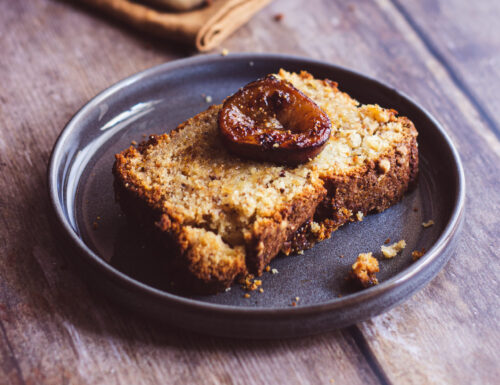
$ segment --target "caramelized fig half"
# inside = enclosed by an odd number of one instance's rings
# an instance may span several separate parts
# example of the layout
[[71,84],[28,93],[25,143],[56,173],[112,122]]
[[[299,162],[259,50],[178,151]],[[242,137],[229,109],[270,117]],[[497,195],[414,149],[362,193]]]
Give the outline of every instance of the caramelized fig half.
[[325,112],[321,109],[308,97],[289,83],[270,75],[245,86],[225,101],[218,117],[219,130],[224,141],[230,151],[241,157],[290,165],[305,163],[320,153],[329,139],[331,131],[331,123]]

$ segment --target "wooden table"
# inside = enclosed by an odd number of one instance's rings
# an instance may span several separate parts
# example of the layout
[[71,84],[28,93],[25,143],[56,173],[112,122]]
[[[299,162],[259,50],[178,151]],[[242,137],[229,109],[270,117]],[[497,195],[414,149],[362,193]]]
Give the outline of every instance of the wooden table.
[[[68,266],[72,251],[61,247],[57,234],[51,230],[45,177],[50,151],[58,133],[75,111],[100,90],[135,72],[168,61],[194,54],[179,46],[144,36],[99,16],[58,0],[0,1],[0,222],[0,384],[332,384],[497,384],[500,377],[499,289],[500,209],[500,97],[500,1],[433,0],[409,1],[399,0],[354,1],[334,0],[277,0],[223,44],[232,52],[246,51],[290,53],[330,61],[387,81],[413,97],[441,121],[457,146],[465,166],[467,182],[467,214],[456,255],[432,283],[401,306],[371,320],[346,329],[314,337],[291,340],[256,342],[211,338],[161,326],[129,315],[91,292]],[[283,12],[284,18],[278,23],[272,16]]]

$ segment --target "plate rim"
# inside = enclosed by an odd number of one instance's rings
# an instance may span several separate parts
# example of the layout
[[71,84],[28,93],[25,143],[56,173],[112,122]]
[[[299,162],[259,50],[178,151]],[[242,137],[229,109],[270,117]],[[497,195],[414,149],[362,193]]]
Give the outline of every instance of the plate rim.
[[[207,312],[249,317],[307,315],[349,307],[379,297],[411,280],[439,258],[451,241],[459,227],[464,214],[465,202],[465,175],[458,151],[443,127],[427,110],[405,93],[398,90],[387,83],[357,71],[325,61],[294,55],[270,53],[233,53],[224,57],[218,54],[200,55],[166,62],[138,72],[119,81],[104,89],[85,103],[68,121],[58,136],[51,152],[47,172],[48,190],[50,203],[59,225],[71,242],[85,258],[86,262],[96,267],[109,278],[134,290],[139,290],[144,294],[151,295],[171,305]],[[216,304],[184,297],[155,288],[133,278],[113,267],[97,255],[76,232],[66,218],[59,197],[60,189],[57,182],[60,159],[64,152],[66,140],[77,127],[79,120],[102,101],[123,89],[139,82],[144,78],[166,72],[170,72],[191,65],[196,65],[229,60],[278,60],[298,61],[307,64],[319,65],[342,71],[362,78],[390,90],[416,107],[432,122],[451,152],[456,174],[456,194],[451,215],[441,234],[424,256],[392,277],[376,286],[341,297],[317,304],[294,307],[280,307],[258,308],[247,306]]]

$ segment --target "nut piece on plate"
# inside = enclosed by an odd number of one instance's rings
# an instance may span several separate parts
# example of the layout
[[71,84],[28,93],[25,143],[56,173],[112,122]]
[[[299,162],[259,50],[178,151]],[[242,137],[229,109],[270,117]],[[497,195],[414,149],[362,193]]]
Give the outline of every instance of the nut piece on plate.
[[435,224],[435,223],[431,218],[429,221],[421,223],[423,224],[421,225],[425,228],[427,228]]
[[382,245],[381,247],[381,251],[385,258],[390,259],[394,257],[407,246],[405,240],[400,240],[400,241],[388,246]]
[[271,75],[245,86],[225,101],[218,117],[219,131],[225,144],[231,152],[239,156],[256,160],[268,161],[280,164],[293,165],[308,162],[322,151],[330,136],[331,130],[331,123],[325,112],[317,106],[315,102],[289,83]]
[[378,281],[376,277],[375,273],[379,272],[379,264],[377,259],[373,257],[371,252],[367,253],[363,253],[359,254],[356,261],[352,266],[352,270],[350,274],[350,277],[356,280],[362,286],[366,288],[378,284]]

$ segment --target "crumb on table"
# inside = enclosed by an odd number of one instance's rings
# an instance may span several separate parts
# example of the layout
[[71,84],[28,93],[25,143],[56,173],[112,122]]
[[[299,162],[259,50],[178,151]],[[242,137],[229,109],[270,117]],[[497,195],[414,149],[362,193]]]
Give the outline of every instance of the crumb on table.
[[426,221],[428,222],[423,222],[422,225],[424,228],[427,228],[435,224],[433,220],[432,219],[430,220]]
[[356,214],[356,217],[358,221],[362,221],[364,216],[364,214],[360,211],[359,210]]
[[369,287],[378,284],[378,281],[376,277],[375,273],[379,272],[379,264],[377,259],[373,257],[371,252],[367,253],[360,253],[357,258],[356,262],[352,266],[351,277],[355,279],[364,287]]
[[282,21],[284,17],[284,14],[283,13],[279,13],[274,15],[274,20],[278,22]]
[[384,257],[389,259],[394,257],[407,246],[405,240],[400,240],[400,241],[393,244],[389,246],[382,245],[381,247],[381,251],[384,256]]

